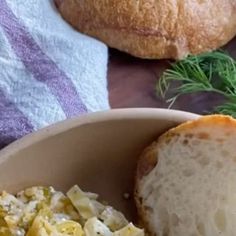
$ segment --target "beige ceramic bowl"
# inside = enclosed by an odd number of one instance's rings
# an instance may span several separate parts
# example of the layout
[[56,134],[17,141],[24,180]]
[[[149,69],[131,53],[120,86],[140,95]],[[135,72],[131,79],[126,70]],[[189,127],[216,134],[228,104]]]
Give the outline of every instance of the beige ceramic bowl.
[[99,193],[103,199],[124,212],[128,218],[135,221],[135,216],[134,205],[132,199],[126,201],[123,197],[123,193],[132,193],[136,163],[139,156],[142,150],[166,130],[184,121],[197,118],[199,116],[192,114],[178,111],[158,109],[125,109],[91,114],[62,122],[25,137],[9,146],[0,152],[0,190],[6,190],[12,192],[34,185],[50,185],[60,190],[66,191],[72,185],[77,184],[85,190]]

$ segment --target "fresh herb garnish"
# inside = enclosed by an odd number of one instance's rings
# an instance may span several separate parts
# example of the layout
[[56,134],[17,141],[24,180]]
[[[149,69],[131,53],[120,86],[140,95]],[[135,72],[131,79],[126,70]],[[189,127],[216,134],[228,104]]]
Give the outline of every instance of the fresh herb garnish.
[[[212,92],[220,95],[224,97],[226,102],[223,104],[214,108],[214,112],[230,115],[236,117],[236,60],[231,57],[230,55],[223,51],[215,51],[213,52],[206,53],[196,56],[190,56],[185,59],[172,64],[170,68],[165,71],[161,77],[158,83],[157,88],[158,93],[164,98],[166,98],[167,91],[168,93],[175,94],[166,100],[169,104],[169,107],[171,107],[179,96],[186,94],[202,92]],[[175,81],[175,87],[171,86]]]

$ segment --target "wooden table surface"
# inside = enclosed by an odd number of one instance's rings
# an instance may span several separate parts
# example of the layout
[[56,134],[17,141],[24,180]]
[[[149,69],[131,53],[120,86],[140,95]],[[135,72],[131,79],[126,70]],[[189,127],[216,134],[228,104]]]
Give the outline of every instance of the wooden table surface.
[[[141,107],[149,107],[160,108],[167,107],[166,103],[156,95],[155,88],[159,77],[164,69],[168,67],[168,61],[162,60],[144,60],[135,58],[115,50],[110,50],[110,56],[108,74],[108,81],[110,101],[111,107],[114,108]],[[197,95],[186,96],[179,99],[173,108],[192,112],[201,113],[210,110],[215,105],[222,102],[222,98],[218,97],[213,94],[195,94]],[[236,57],[236,38],[225,47],[229,53],[235,57]]]

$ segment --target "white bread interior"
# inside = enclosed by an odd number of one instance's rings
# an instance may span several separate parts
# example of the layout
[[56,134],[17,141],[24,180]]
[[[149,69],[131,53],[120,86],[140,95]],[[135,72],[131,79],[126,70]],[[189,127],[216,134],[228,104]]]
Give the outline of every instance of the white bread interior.
[[[185,123],[169,131],[163,135],[145,151],[140,160],[138,166],[136,185],[136,202],[140,215],[150,234],[160,236],[218,236],[216,235],[232,236],[236,236],[236,121],[230,117],[218,115],[212,115],[203,117],[197,120]],[[151,168],[147,163],[155,163]],[[149,170],[146,173],[145,168]]]

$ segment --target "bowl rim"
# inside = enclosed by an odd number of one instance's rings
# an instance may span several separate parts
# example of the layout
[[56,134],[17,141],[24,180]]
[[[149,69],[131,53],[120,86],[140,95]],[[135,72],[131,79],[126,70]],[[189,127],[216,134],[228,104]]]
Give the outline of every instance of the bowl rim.
[[23,137],[13,142],[1,150],[0,151],[0,164],[6,160],[9,156],[13,155],[18,151],[27,148],[33,144],[52,136],[62,133],[66,131],[85,124],[115,120],[130,119],[165,118],[171,120],[181,121],[185,117],[191,119],[189,120],[199,118],[201,115],[194,113],[183,111],[171,109],[159,108],[119,108],[117,109],[112,109],[103,111],[87,113],[55,123],[26,135]]

